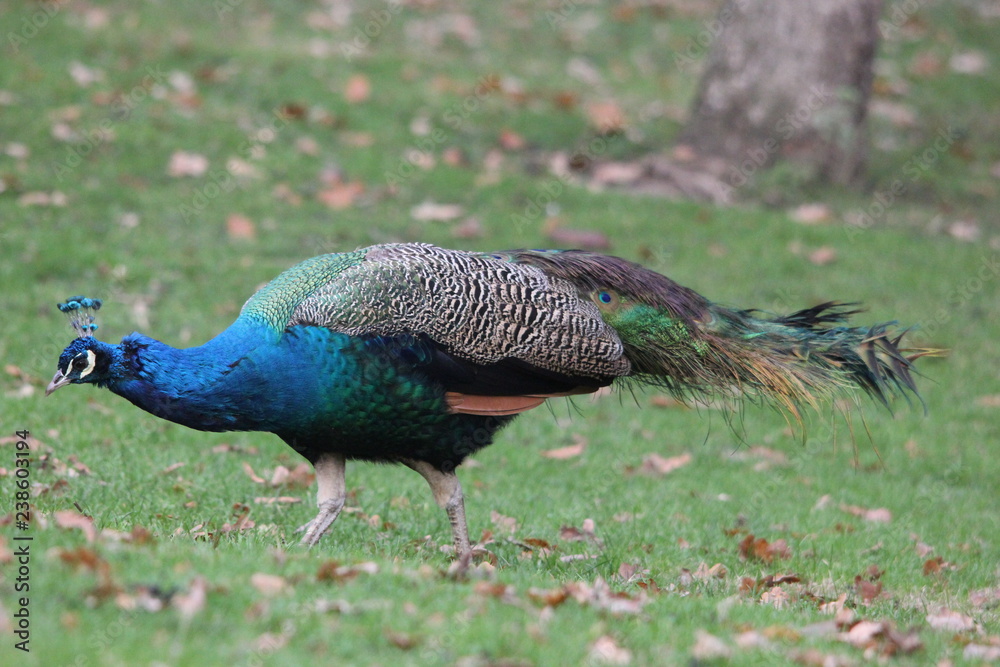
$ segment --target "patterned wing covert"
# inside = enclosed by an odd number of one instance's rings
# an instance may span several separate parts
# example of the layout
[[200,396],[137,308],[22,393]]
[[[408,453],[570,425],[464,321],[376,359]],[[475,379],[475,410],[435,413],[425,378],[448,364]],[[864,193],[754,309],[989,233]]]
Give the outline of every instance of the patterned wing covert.
[[597,307],[589,300],[581,297],[578,288],[568,280],[547,275],[542,269],[484,255],[440,248],[426,244],[387,244],[366,248],[363,260],[340,271],[334,279],[320,287],[296,306],[288,323],[321,326],[352,335],[426,335],[450,353],[476,363],[489,364],[513,357],[549,371],[603,379],[627,375],[631,367],[616,332],[603,320]]

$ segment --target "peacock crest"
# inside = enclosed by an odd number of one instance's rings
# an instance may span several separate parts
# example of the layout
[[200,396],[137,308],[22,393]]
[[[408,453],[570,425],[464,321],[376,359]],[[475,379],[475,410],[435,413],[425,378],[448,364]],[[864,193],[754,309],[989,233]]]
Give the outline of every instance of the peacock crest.
[[96,323],[96,313],[102,306],[102,300],[89,298],[81,295],[70,297],[65,302],[56,304],[59,310],[68,316],[71,326],[77,333],[78,338],[88,338],[93,336],[98,327]]

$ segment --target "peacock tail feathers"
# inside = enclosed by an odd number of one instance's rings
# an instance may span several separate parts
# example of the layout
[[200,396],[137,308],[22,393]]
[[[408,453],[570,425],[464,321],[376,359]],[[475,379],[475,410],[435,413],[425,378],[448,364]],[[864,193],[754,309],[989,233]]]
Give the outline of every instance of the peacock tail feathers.
[[856,310],[849,304],[829,302],[785,316],[769,318],[755,311],[731,309],[712,303],[692,290],[642,266],[619,258],[578,251],[551,252],[520,251],[508,254],[510,261],[542,268],[546,273],[570,280],[597,305],[605,321],[617,332],[631,365],[629,377],[639,383],[660,386],[682,401],[741,395],[768,401],[798,416],[800,405],[815,407],[820,400],[859,388],[886,405],[893,395],[918,394],[910,372],[912,360],[935,351],[900,349],[903,333],[891,336],[891,322],[863,329],[844,326]]

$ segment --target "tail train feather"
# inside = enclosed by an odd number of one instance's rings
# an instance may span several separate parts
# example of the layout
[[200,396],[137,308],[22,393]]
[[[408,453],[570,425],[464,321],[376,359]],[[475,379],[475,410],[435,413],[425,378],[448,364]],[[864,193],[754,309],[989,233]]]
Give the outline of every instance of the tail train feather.
[[736,310],[714,304],[697,293],[639,265],[621,259],[582,252],[539,253],[523,250],[513,258],[516,262],[537,265],[548,273],[575,282],[585,294],[589,292],[604,318],[618,333],[632,366],[631,380],[663,388],[680,400],[698,400],[739,395],[772,403],[798,417],[800,406],[816,407],[821,400],[859,388],[887,407],[894,396],[919,396],[911,374],[912,363],[917,357],[939,354],[937,350],[904,348],[900,346],[907,329],[895,334],[893,321],[868,327],[848,327],[849,317],[860,312],[852,303],[828,302],[782,316],[768,316],[756,310]]

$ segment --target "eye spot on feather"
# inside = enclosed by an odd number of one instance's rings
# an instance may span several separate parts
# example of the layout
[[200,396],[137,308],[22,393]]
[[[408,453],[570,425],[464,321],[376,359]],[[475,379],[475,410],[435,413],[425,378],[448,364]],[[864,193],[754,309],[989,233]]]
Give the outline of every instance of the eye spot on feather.
[[614,309],[618,307],[620,303],[620,298],[616,293],[606,290],[601,290],[594,292],[591,296],[592,300],[603,310]]

